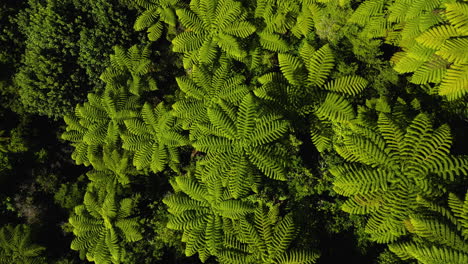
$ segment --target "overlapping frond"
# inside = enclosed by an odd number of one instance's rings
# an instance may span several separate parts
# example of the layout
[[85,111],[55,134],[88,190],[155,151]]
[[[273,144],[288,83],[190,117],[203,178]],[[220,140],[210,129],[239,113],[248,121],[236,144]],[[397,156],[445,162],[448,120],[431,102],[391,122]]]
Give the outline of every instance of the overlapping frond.
[[98,169],[104,164],[103,157],[104,148],[112,148],[117,146],[120,141],[120,135],[125,132],[124,120],[134,118],[137,114],[139,97],[133,95],[129,95],[123,88],[118,90],[106,90],[102,96],[97,95],[92,93],[88,94],[88,102],[83,103],[83,105],[77,105],[75,111],[75,115],[64,117],[68,129],[62,134],[62,138],[71,142],[75,147],[72,157],[77,164],[92,165]]
[[173,214],[168,223],[168,227],[177,230],[184,231],[183,236],[186,243],[186,255],[189,256],[198,253],[201,260],[203,261],[211,255],[217,256],[224,247],[225,236],[229,231],[225,229],[225,225],[231,221],[242,217],[253,212],[253,205],[249,202],[236,199],[235,201],[230,195],[223,194],[226,190],[218,185],[206,184],[192,176],[188,175],[176,177],[174,184],[175,188],[181,190],[167,197],[162,201],[169,207],[169,212]]
[[[437,179],[433,179],[431,175],[436,175],[441,178],[452,181],[461,175],[466,174],[468,169],[468,160],[463,157],[451,156],[449,152],[451,141],[450,129],[447,125],[443,125],[433,130],[431,120],[426,114],[418,114],[404,131],[387,114],[380,114],[376,127],[368,127],[364,125],[350,123],[351,133],[343,133],[342,146],[336,145],[337,152],[350,162],[357,162],[363,165],[357,165],[345,164],[333,167],[330,172],[335,176],[334,187],[337,192],[350,198],[342,208],[351,213],[366,214],[370,216],[366,228],[376,242],[389,242],[394,241],[400,236],[406,233],[403,224],[404,220],[417,210],[416,196],[436,198],[443,194],[444,187],[440,185]],[[427,230],[434,228],[428,226]]]
[[256,207],[253,219],[242,218],[239,223],[240,232],[237,235],[239,241],[247,246],[245,251],[246,255],[238,254],[229,254],[223,255],[221,259],[225,260],[229,263],[234,263],[236,259],[232,257],[240,258],[244,263],[299,263],[303,264],[308,263],[314,263],[319,255],[317,252],[295,249],[289,249],[291,244],[297,235],[297,228],[294,223],[291,213],[281,218],[278,214],[278,208],[274,206],[268,209],[265,205],[261,204]]
[[175,13],[175,9],[180,6],[179,0],[160,0],[156,1],[152,0],[140,0],[136,3],[145,9],[142,14],[139,15],[135,22],[134,27],[135,31],[139,31],[147,29],[148,34],[148,38],[152,41],[158,40],[161,36],[163,31],[164,23],[171,27],[175,27],[177,23],[177,17]]
[[218,51],[222,50],[232,58],[239,59],[246,57],[247,53],[241,46],[239,42],[239,38],[247,38],[256,30],[254,26],[248,22],[243,14],[243,9],[240,3],[232,0],[212,0],[208,1],[192,1],[190,4],[190,9],[178,9],[176,12],[182,24],[186,27],[186,31],[176,36],[172,41],[174,51],[193,54],[187,57],[184,66],[189,67],[199,62],[208,63],[212,63],[217,56]]
[[84,204],[75,207],[75,214],[70,217],[69,221],[73,228],[75,239],[72,241],[71,248],[85,253],[88,259],[93,261],[98,264],[111,263],[120,263],[122,256],[122,242],[134,242],[143,239],[139,229],[139,223],[137,218],[131,216],[132,209],[135,205],[134,198],[125,198],[119,201],[115,196],[115,190],[113,186],[109,184],[108,188],[102,189],[91,187],[85,195]]
[[210,176],[217,178],[225,176],[223,181],[233,196],[237,197],[249,190],[244,187],[256,188],[255,177],[251,177],[255,167],[268,177],[280,180],[285,180],[285,168],[282,154],[285,150],[279,145],[275,145],[274,142],[284,136],[288,128],[288,123],[281,119],[281,116],[272,114],[261,114],[253,95],[247,94],[240,103],[238,111],[230,107],[235,116],[231,116],[222,108],[218,106],[212,107],[208,112],[209,123],[200,127],[205,133],[198,135],[193,145],[196,149],[208,153],[203,162],[205,167],[203,175]]
[[173,170],[178,171],[177,165],[180,161],[178,148],[188,144],[188,139],[182,132],[182,128],[180,123],[176,118],[167,108],[163,103],[159,103],[154,109],[149,103],[145,103],[139,115],[133,119],[129,119],[124,122],[128,132],[122,136],[123,148],[133,153],[133,163],[138,170],[149,168],[154,172],[158,172],[163,170],[168,164]]
[[100,77],[106,84],[106,89],[115,90],[124,89],[135,95],[141,95],[142,92],[147,91],[152,91],[158,89],[156,82],[153,76],[151,76],[151,72],[153,71],[154,65],[150,58],[150,51],[149,46],[141,47],[135,45],[127,50],[119,46],[114,47],[115,54],[110,56],[111,65],[106,69]]
[[180,118],[183,125],[184,129],[193,129],[198,123],[208,121],[207,109],[217,104],[222,100],[228,103],[237,104],[249,91],[245,83],[245,77],[237,73],[231,73],[230,68],[231,64],[227,61],[221,61],[221,64],[211,70],[207,67],[202,65],[198,66],[193,69],[191,78],[187,77],[180,77],[176,78],[179,88],[184,92],[185,97],[177,102],[173,105],[174,115]]
[[448,200],[448,207],[439,205],[424,199],[418,198],[418,204],[422,207],[419,211],[411,216],[405,224],[408,230],[415,235],[411,241],[394,243],[389,245],[390,250],[399,256],[404,259],[415,259],[424,264],[441,263],[462,263],[468,260],[467,224],[468,206],[464,206],[468,203],[461,200],[455,195],[451,193]]
[[45,258],[41,256],[41,255],[46,248],[32,243],[31,239],[31,231],[29,226],[23,225],[5,225],[0,228],[0,264],[41,264],[46,263]]

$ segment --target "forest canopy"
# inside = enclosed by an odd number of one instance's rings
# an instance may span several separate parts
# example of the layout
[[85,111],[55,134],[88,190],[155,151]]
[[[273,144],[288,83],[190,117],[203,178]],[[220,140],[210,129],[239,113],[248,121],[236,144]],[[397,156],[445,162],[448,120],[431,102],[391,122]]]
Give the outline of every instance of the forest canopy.
[[464,0],[2,0],[0,8],[0,264],[128,264],[141,263],[302,264],[343,262],[377,264],[468,264],[468,96],[468,2]]

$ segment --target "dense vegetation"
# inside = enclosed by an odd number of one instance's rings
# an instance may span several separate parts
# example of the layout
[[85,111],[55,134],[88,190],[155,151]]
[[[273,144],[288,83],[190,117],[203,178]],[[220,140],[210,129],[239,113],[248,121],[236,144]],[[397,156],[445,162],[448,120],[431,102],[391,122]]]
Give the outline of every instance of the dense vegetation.
[[468,128],[468,1],[460,0],[3,0],[0,4],[0,249],[0,264],[149,263],[230,263],[234,264],[339,263],[344,259],[350,263],[403,264],[468,264],[468,139],[464,136]]

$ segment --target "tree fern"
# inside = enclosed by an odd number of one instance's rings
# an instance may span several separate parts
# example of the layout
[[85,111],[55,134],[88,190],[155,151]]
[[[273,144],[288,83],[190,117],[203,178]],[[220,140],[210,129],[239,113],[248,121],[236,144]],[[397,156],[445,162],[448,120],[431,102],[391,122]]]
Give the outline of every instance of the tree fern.
[[193,62],[212,63],[221,49],[233,58],[239,59],[244,58],[247,54],[240,44],[237,38],[246,38],[255,31],[255,27],[247,21],[240,3],[232,0],[201,0],[199,1],[192,1],[190,5],[190,10],[186,9],[179,9],[176,11],[180,21],[185,26],[186,31],[176,36],[172,41],[173,51],[194,54],[186,57],[184,66],[190,67]]
[[102,156],[103,146],[116,147],[120,141],[120,135],[125,129],[124,120],[130,119],[136,117],[139,106],[139,98],[128,94],[123,88],[116,90],[106,90],[102,96],[92,93],[88,94],[88,101],[81,105],[77,105],[75,111],[75,115],[65,117],[64,119],[67,124],[67,131],[62,134],[62,138],[66,140],[71,141],[75,148],[72,157],[77,164],[92,165],[99,168],[103,163]]
[[256,188],[257,180],[252,169],[255,168],[268,177],[278,180],[285,180],[285,163],[284,159],[285,149],[274,141],[283,137],[288,129],[288,123],[278,115],[264,112],[259,108],[253,95],[247,94],[240,103],[238,110],[226,104],[208,109],[208,117],[210,122],[199,126],[200,132],[193,145],[197,150],[208,153],[202,162],[205,166],[202,175],[206,181],[212,178],[223,178],[223,185],[227,186],[233,197],[239,197],[246,193],[252,188]]
[[141,48],[134,44],[130,49],[126,50],[119,46],[114,47],[115,54],[110,55],[111,66],[108,67],[100,77],[106,84],[106,89],[118,90],[123,88],[135,95],[141,95],[142,92],[147,91],[152,91],[157,89],[157,85],[155,80],[151,75],[152,70],[153,72],[154,65],[150,58],[150,51],[149,46]]
[[86,174],[96,188],[104,188],[109,184],[119,184],[125,186],[129,184],[131,176],[137,174],[135,168],[130,166],[131,158],[130,152],[123,150],[119,150],[112,148],[106,145],[103,149],[102,163],[95,162],[93,166],[94,170],[91,171]]
[[291,214],[281,217],[278,216],[278,208],[274,207],[269,210],[263,205],[259,205],[255,211],[253,219],[241,218],[238,224],[239,231],[236,236],[240,242],[246,244],[245,255],[239,254],[229,254],[233,251],[227,250],[221,252],[219,259],[224,263],[267,263],[271,264],[276,263],[299,263],[303,264],[310,263],[314,263],[319,256],[317,252],[294,249],[289,248],[298,233]]
[[163,31],[164,26],[163,23],[167,24],[171,27],[175,28],[177,23],[177,19],[175,9],[181,5],[178,0],[136,0],[135,2],[146,10],[143,13],[139,15],[134,25],[134,29],[138,31],[142,30],[147,29],[148,35],[149,40],[154,41],[158,40],[161,36]]
[[45,248],[41,246],[32,243],[31,238],[31,231],[29,226],[23,225],[7,225],[0,228],[0,264],[41,264],[46,263],[45,259],[41,255]]
[[291,32],[295,37],[300,38],[303,36],[307,38],[313,31],[314,27],[314,18],[313,13],[315,12],[311,12],[311,7],[312,9],[316,7],[313,2],[311,5],[304,3],[303,2],[302,7],[300,13],[297,15],[296,22],[292,28],[291,27]]
[[150,168],[154,172],[161,172],[167,164],[176,171],[178,171],[177,165],[180,161],[178,148],[188,144],[188,139],[182,133],[182,127],[175,117],[168,110],[161,101],[154,109],[148,102],[143,106],[140,115],[134,118],[125,120],[124,122],[128,132],[122,136],[123,142],[122,147],[134,153],[133,158],[133,163],[138,170]]
[[360,5],[351,18],[349,22],[358,24],[363,27],[362,34],[365,32],[367,38],[386,38],[386,42],[401,47],[403,51],[396,53],[391,60],[394,64],[394,69],[400,73],[414,73],[411,81],[417,84],[433,83],[440,86],[438,90],[440,95],[451,101],[464,98],[468,90],[466,83],[466,65],[468,64],[466,51],[468,46],[466,39],[468,30],[468,4],[454,1],[440,0],[398,0],[394,1],[374,0],[367,0]]
[[256,2],[255,17],[264,19],[265,26],[264,31],[267,32],[273,32],[283,34],[285,33],[294,26],[296,18],[301,8],[301,1],[297,0],[287,1],[279,1],[257,0]]
[[178,77],[176,80],[181,90],[186,95],[181,99],[174,103],[173,107],[174,111],[174,115],[181,119],[185,129],[193,128],[198,122],[208,122],[207,109],[215,105],[220,100],[236,104],[247,94],[249,90],[245,84],[245,77],[236,73],[232,73],[232,65],[226,60],[221,60],[220,65],[212,69],[202,65],[194,67],[190,77]]
[[88,261],[93,261],[98,264],[115,263],[120,263],[122,259],[122,242],[134,242],[142,239],[137,218],[131,216],[136,201],[132,198],[126,198],[119,201],[115,194],[115,187],[111,185],[105,189],[88,189],[84,198],[84,204],[75,207],[74,214],[70,217],[69,221],[72,226],[75,237],[71,244],[71,249],[85,252]]
[[300,1],[293,0],[291,1],[276,1],[258,0],[256,4],[255,13],[255,18],[261,18],[264,23],[262,29],[258,34],[261,46],[266,49],[276,52],[286,52],[291,49],[290,45],[285,40],[282,35],[286,34],[296,23],[297,18],[301,9],[301,5]]
[[169,228],[183,231],[183,240],[186,244],[185,255],[190,256],[198,252],[200,259],[204,262],[210,255],[218,255],[223,247],[224,237],[225,233],[224,228],[225,223],[239,218],[254,211],[251,203],[246,201],[232,199],[226,189],[221,186],[219,182],[213,182],[213,184],[206,184],[191,175],[176,177],[173,183],[176,193],[170,196],[166,197],[163,201],[168,207],[169,212],[173,215],[167,224]]
[[437,179],[433,179],[431,174],[441,179],[452,181],[459,175],[468,172],[468,159],[461,157],[456,157],[449,154],[451,142],[450,128],[445,124],[434,130],[428,116],[421,114],[416,117],[404,131],[390,118],[384,114],[380,114],[377,127],[363,126],[357,123],[348,123],[352,133],[342,133],[342,144],[335,145],[336,151],[347,160],[354,163],[335,166],[331,171],[336,178],[334,182],[334,188],[337,192],[350,198],[344,205],[343,209],[348,212],[369,214],[369,218],[366,228],[372,239],[378,242],[390,242],[407,233],[402,222],[413,213],[416,207],[416,199],[418,195],[425,197],[437,197],[442,195],[445,187],[439,184]]
[[460,200],[457,196],[451,193],[449,197],[448,207],[438,205],[423,199],[417,200],[421,206],[420,213],[412,215],[406,223],[407,229],[416,236],[412,241],[395,243],[390,245],[390,249],[395,253],[401,257],[407,259],[413,258],[424,264],[443,263],[463,263],[468,261],[468,222],[467,218],[468,212],[468,192],[465,201]]
[[273,73],[269,73],[260,77],[259,80],[262,86],[254,91],[256,95],[271,102],[277,106],[277,108],[285,109],[288,114],[294,113],[300,116],[315,115],[310,119],[313,126],[311,129],[313,141],[320,151],[330,148],[331,138],[325,137],[325,133],[331,135],[331,127],[329,121],[338,122],[348,121],[355,117],[354,109],[348,99],[349,98],[358,94],[367,86],[367,81],[359,76],[347,76],[327,82],[327,80],[334,65],[334,59],[332,51],[327,44],[316,51],[308,42],[303,42],[299,50],[299,56],[295,56],[290,54],[278,54],[279,65],[283,76]]

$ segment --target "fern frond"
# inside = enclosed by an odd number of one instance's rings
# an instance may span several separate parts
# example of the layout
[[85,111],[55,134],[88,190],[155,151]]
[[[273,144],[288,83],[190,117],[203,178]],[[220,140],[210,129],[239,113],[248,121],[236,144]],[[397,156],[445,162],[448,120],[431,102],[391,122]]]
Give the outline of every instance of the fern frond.
[[260,40],[260,44],[266,49],[276,52],[286,52],[290,50],[291,49],[288,43],[277,34],[265,32],[260,32],[262,33],[258,33]]
[[416,70],[411,78],[411,82],[417,84],[436,83],[440,83],[446,74],[448,65],[446,61],[439,58],[437,58],[428,61],[423,64]]
[[468,61],[468,53],[467,49],[468,45],[468,39],[466,38],[454,38],[446,41],[442,47],[435,53],[451,63],[458,64],[467,63]]
[[468,92],[468,64],[459,64],[461,65],[454,64],[447,70],[446,74],[443,79],[439,89],[439,95],[446,96],[448,100],[452,101],[464,97]]
[[291,251],[282,255],[277,258],[278,263],[293,263],[310,264],[315,263],[318,258],[321,255],[315,252],[307,251],[291,250]]
[[184,32],[178,35],[172,40],[173,46],[173,51],[178,52],[187,52],[199,49],[203,44],[203,42],[205,38],[205,34],[201,34],[193,32],[187,31],[189,32]]
[[305,82],[306,78],[305,74],[303,74],[303,70],[304,64],[297,58],[291,55],[287,54],[283,54],[279,53],[278,55],[278,59],[281,71],[285,77],[291,84],[296,85],[300,85]]
[[226,27],[225,31],[227,34],[242,38],[246,38],[255,32],[255,30],[256,30],[254,26],[248,22],[244,21],[238,21],[240,22],[235,22]]
[[331,173],[337,178],[334,182],[334,188],[339,194],[347,196],[355,195],[359,194],[364,195],[371,193],[386,191],[388,188],[388,181],[392,180],[394,176],[392,172],[384,170],[373,170],[375,169],[368,170],[364,168],[358,168],[354,166],[348,166],[344,166],[338,167],[331,170]]
[[445,14],[449,21],[451,25],[452,25],[459,31],[463,34],[466,35],[468,34],[468,4],[457,2],[454,2],[450,3],[445,3],[446,8],[446,12]]
[[359,6],[354,12],[351,16],[348,21],[363,26],[367,23],[374,17],[380,16],[383,15],[384,1],[385,0],[371,0],[369,1],[365,1],[359,5]]
[[310,129],[311,139],[313,143],[319,152],[322,152],[329,149],[331,147],[332,139],[332,135],[333,131],[332,131],[330,123],[323,120],[318,119],[313,122]]
[[176,10],[177,15],[180,21],[185,27],[191,31],[198,32],[202,32],[204,31],[203,24],[202,20],[194,13],[192,11],[184,9],[180,9]]
[[343,97],[337,94],[329,93],[326,97],[323,103],[316,109],[316,113],[319,117],[323,117],[336,122],[340,122],[349,120],[353,119],[355,115],[352,107],[350,103]]
[[333,80],[325,85],[324,88],[325,89],[330,91],[339,92],[351,95],[355,95],[359,93],[364,90],[368,83],[364,78],[357,76],[346,76]]
[[316,86],[322,86],[325,82],[328,77],[330,72],[334,65],[334,58],[333,53],[331,49],[328,44],[326,44],[316,51],[312,56],[310,60],[305,62],[305,65],[308,71],[308,78],[307,80],[309,85]]
[[433,49],[440,49],[445,42],[450,38],[459,36],[459,31],[454,27],[450,25],[440,25],[442,26],[437,26],[432,28],[427,31],[424,32],[419,36],[416,39],[418,42],[427,47]]

